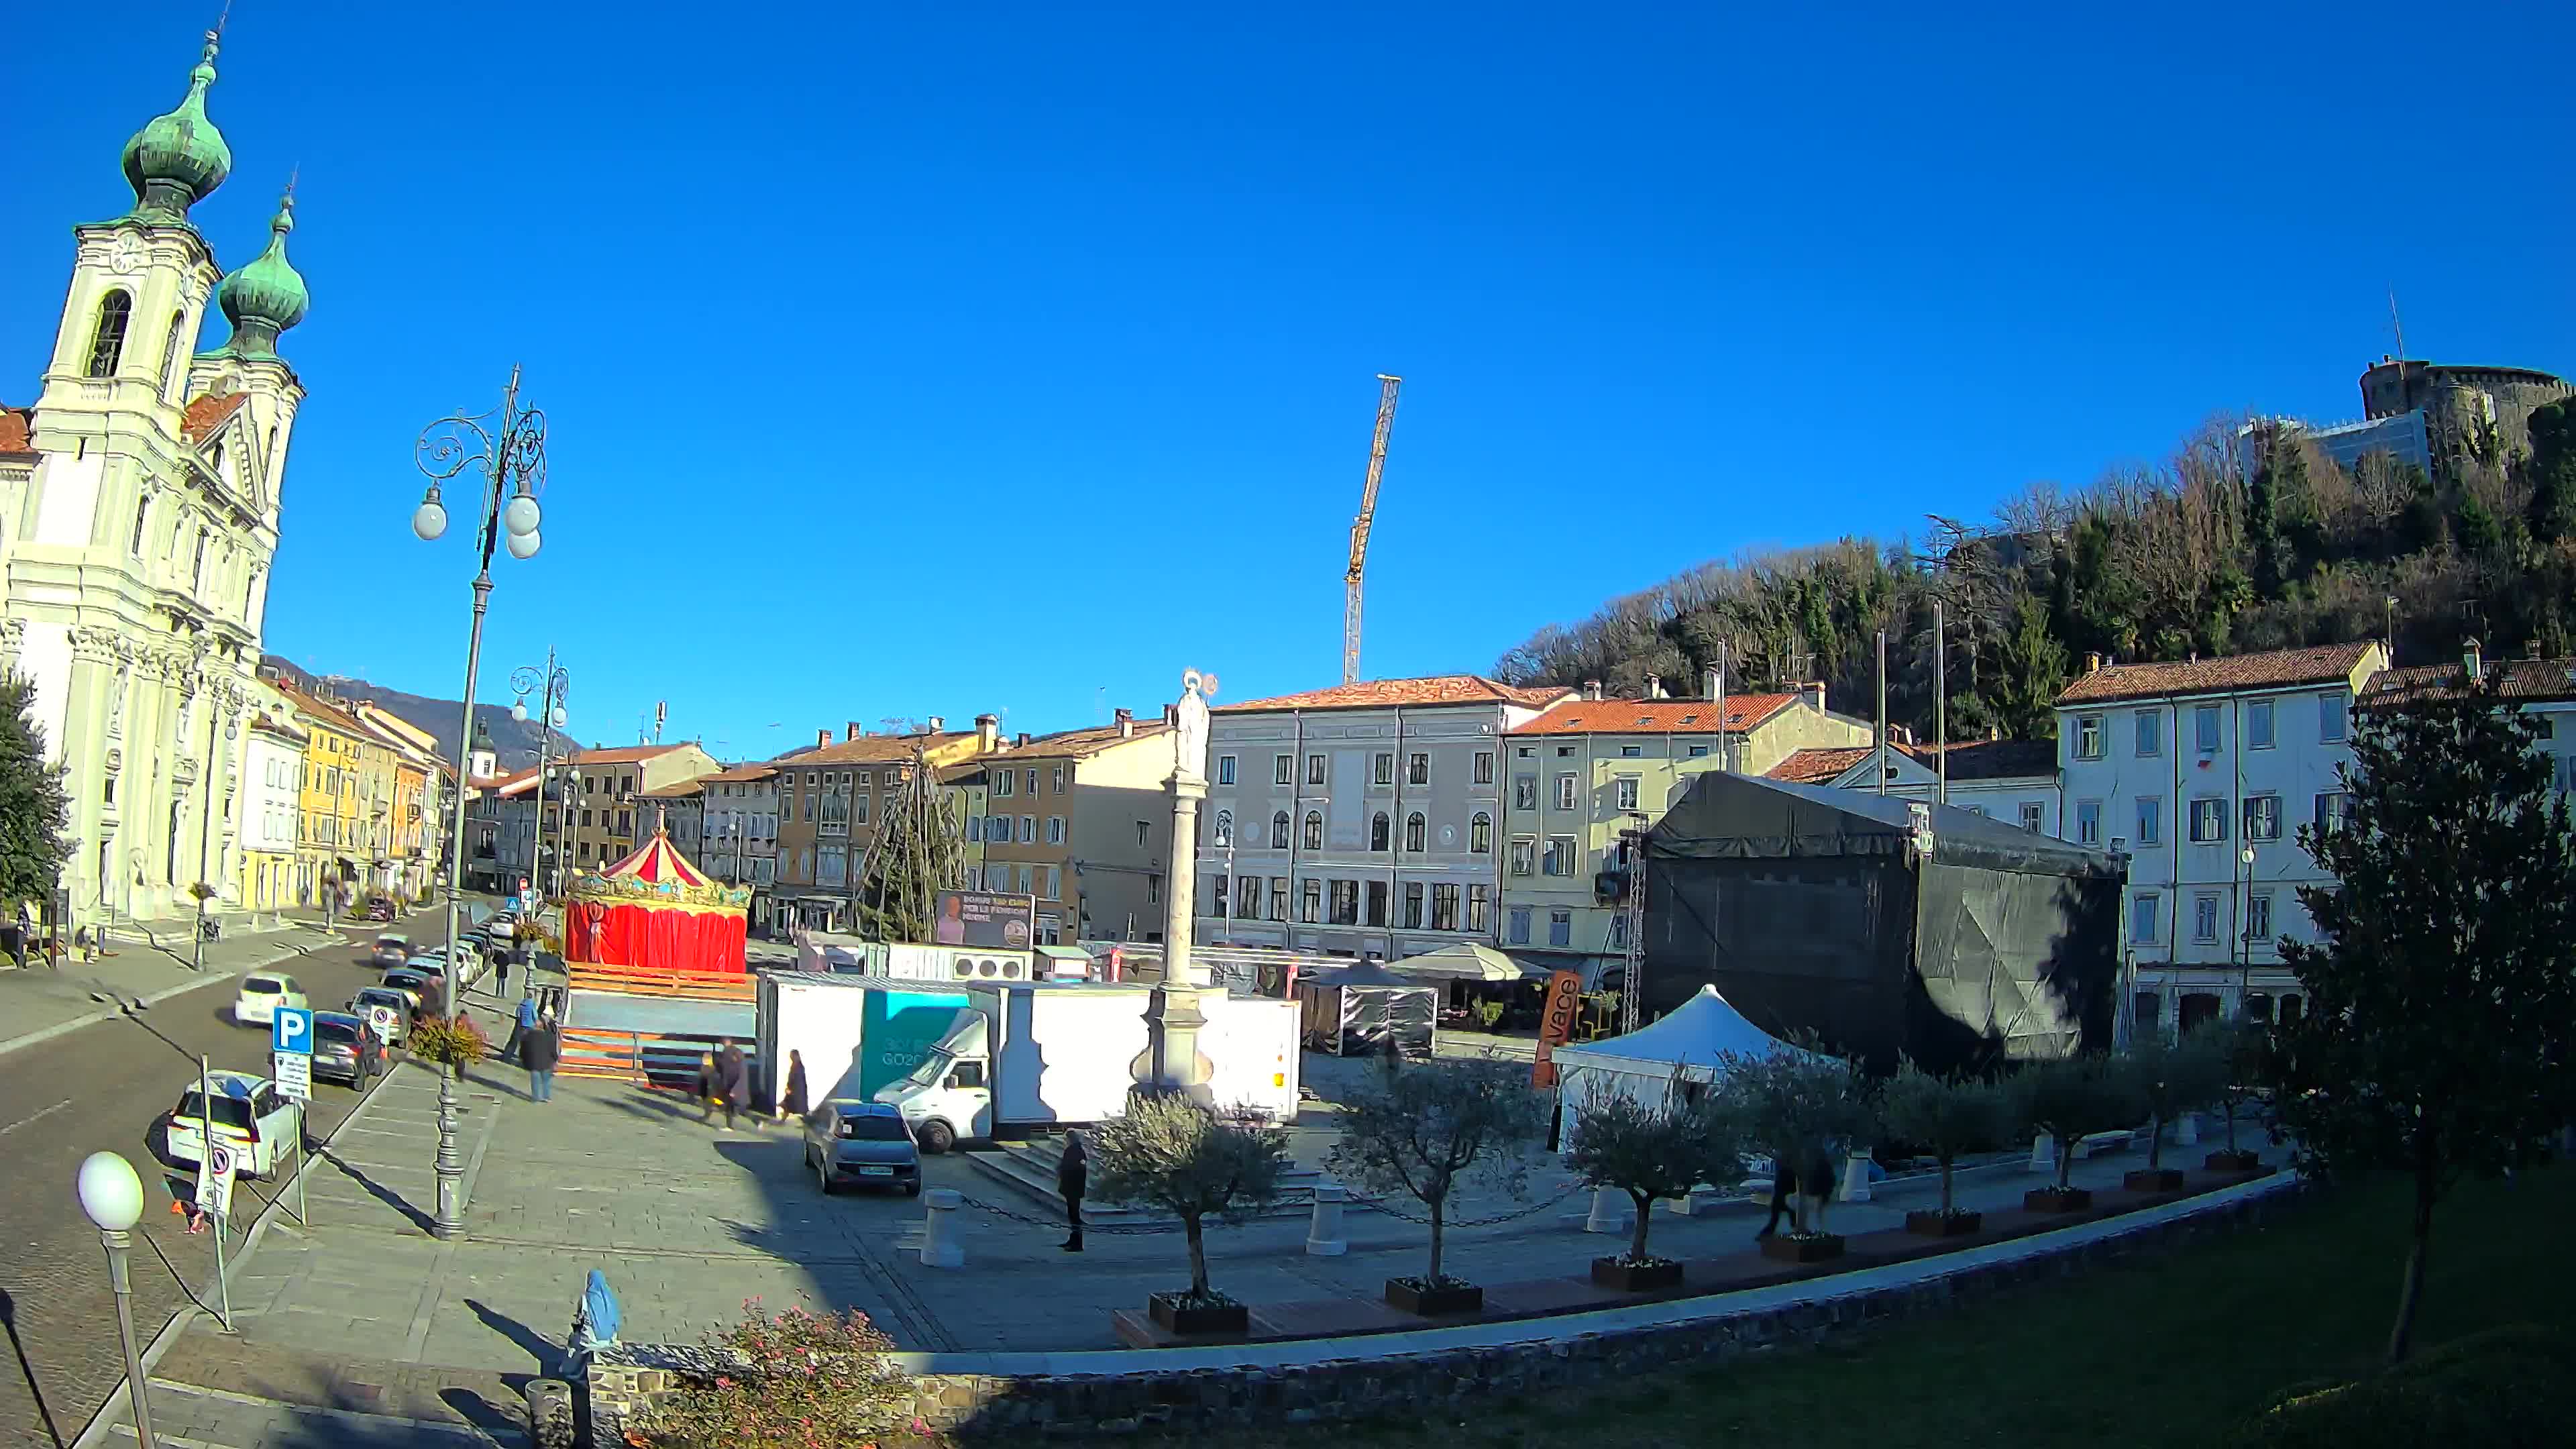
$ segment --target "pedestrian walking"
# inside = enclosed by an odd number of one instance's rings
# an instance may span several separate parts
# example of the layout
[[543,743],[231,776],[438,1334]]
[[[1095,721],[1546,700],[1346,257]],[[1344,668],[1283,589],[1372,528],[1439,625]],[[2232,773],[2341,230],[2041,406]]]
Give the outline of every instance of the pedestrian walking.
[[184,1215],[186,1235],[197,1235],[205,1232],[209,1219],[196,1204],[194,1180],[173,1175],[165,1178],[172,1197],[170,1212]]
[[505,1060],[514,1058],[527,1033],[533,1030],[539,1017],[538,1004],[532,991],[522,999],[515,1011],[511,1033],[503,1048],[502,1055]]
[[559,1056],[558,1028],[551,1016],[546,1016],[521,1039],[519,1059],[529,1074],[529,1093],[532,1101],[550,1102],[554,1069]]
[[1087,1151],[1082,1133],[1068,1132],[1059,1162],[1058,1188],[1064,1203],[1068,1222],[1069,1236],[1060,1247],[1064,1252],[1083,1252],[1083,1223],[1081,1205],[1087,1189]]
[[1775,1172],[1769,1204],[1769,1215],[1765,1225],[1755,1234],[1757,1241],[1768,1238],[1776,1232],[1779,1221],[1789,1210],[1789,1200],[1795,1185],[1795,1176],[1787,1156],[1783,1154],[1775,1158]]
[[711,1052],[703,1054],[696,1078],[696,1093],[700,1106],[702,1124],[710,1123],[717,1100],[719,1083],[716,1056]]
[[718,1087],[725,1119],[725,1130],[734,1130],[736,1112],[749,1113],[749,1078],[748,1063],[738,1044],[728,1041],[717,1057]]
[[509,951],[499,951],[493,956],[494,978],[493,995],[497,998],[506,998],[509,970],[511,962]]
[[807,1078],[800,1050],[790,1049],[785,1088],[777,1103],[777,1119],[783,1126],[791,1116],[800,1118],[809,1110]]

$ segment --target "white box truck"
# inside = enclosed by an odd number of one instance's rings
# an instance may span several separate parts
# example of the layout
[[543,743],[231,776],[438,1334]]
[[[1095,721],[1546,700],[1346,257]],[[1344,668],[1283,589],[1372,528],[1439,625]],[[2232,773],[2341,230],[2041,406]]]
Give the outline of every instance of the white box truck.
[[[925,1151],[943,1152],[960,1141],[1100,1121],[1123,1114],[1129,1093],[1150,1070],[1148,1017],[1156,991],[1149,986],[1070,983],[968,988],[968,1009],[913,1073],[875,1093],[875,1100],[897,1106]],[[1211,1069],[1210,1090],[1215,1102],[1287,1121],[1297,1113],[1298,1010],[1291,1002],[1231,999],[1211,992],[1201,997],[1205,1026],[1198,1044]]]
[[836,1098],[869,1101],[879,1089],[913,1072],[934,1045],[950,1034],[969,1001],[963,992],[927,983],[845,973],[796,973],[762,972],[756,1002],[758,1054],[771,1076],[774,1090],[783,1090],[791,1050],[800,1054],[806,1071],[809,1107]]

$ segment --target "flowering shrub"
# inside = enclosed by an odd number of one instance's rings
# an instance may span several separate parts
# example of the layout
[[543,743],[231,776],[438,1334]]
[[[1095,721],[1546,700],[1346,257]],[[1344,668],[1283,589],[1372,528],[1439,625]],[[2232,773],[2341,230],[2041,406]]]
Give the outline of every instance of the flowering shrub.
[[911,1380],[885,1358],[896,1346],[857,1309],[835,1318],[792,1307],[773,1315],[762,1310],[757,1299],[747,1300],[741,1322],[705,1335],[702,1343],[712,1367],[703,1378],[643,1414],[628,1430],[629,1443],[643,1449],[731,1449],[735,1446],[790,1446],[794,1449],[841,1449],[904,1429],[921,1430],[911,1413]]
[[417,1060],[460,1069],[484,1061],[491,1053],[491,1044],[470,1016],[460,1014],[454,1018],[434,1017],[424,1019],[413,1029],[406,1041],[407,1048]]

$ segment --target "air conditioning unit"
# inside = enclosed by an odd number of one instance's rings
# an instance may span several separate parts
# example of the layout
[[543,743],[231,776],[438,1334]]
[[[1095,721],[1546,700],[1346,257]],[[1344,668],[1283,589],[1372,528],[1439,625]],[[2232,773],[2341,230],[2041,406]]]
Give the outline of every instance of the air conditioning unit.
[[953,952],[950,962],[950,976],[958,981],[990,982],[1023,982],[1031,979],[1029,957],[1020,953],[968,950]]

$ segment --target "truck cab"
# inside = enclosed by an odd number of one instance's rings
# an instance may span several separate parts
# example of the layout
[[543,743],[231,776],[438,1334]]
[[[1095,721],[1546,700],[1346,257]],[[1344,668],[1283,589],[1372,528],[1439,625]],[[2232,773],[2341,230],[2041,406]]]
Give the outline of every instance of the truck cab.
[[958,1021],[909,1075],[877,1091],[875,1101],[897,1109],[923,1153],[939,1154],[950,1150],[962,1139],[986,1140],[993,1132],[989,1021],[981,1011],[960,1011]]

